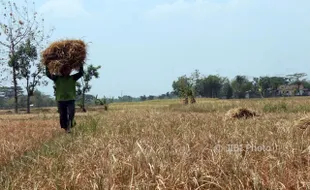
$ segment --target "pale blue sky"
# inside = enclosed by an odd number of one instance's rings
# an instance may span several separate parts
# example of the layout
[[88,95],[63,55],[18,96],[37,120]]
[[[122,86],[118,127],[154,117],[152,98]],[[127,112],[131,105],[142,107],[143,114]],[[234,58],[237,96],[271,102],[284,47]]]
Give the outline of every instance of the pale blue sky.
[[[127,95],[136,96],[153,94],[157,95],[172,90],[172,81],[184,74],[188,75],[196,69],[205,75],[212,74],[218,74],[231,78],[238,74],[250,76],[271,75],[283,75],[298,72],[310,73],[310,0],[304,0],[89,0],[40,0],[36,2],[37,9],[45,15],[46,27],[54,26],[56,29],[53,35],[53,40],[65,38],[81,38],[88,42],[92,42],[89,47],[88,63],[102,66],[100,79],[93,80],[91,94],[102,96],[118,96],[122,93]],[[45,92],[52,94],[51,85],[39,89]]]

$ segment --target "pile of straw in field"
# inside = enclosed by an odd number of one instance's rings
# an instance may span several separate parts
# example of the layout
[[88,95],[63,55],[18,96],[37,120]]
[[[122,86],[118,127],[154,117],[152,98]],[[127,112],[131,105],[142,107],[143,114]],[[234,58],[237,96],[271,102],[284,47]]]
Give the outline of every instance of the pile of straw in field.
[[304,117],[302,118],[296,122],[295,123],[295,127],[302,129],[308,129],[306,128],[310,127],[310,117],[308,116],[309,117]]
[[234,108],[236,109],[232,109],[227,112],[226,115],[227,118],[236,119],[247,118],[245,119],[250,118],[258,115],[253,111],[250,110],[246,108]]
[[62,40],[54,42],[49,46],[49,47],[42,52],[42,63],[46,66],[47,66],[50,72],[53,73],[60,73],[60,70],[63,69],[74,70],[78,70],[85,62],[87,52],[86,45],[82,40]]

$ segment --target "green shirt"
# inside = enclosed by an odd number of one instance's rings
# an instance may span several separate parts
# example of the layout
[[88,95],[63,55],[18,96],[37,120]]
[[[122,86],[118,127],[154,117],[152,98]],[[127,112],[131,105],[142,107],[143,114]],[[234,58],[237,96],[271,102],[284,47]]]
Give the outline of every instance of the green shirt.
[[46,67],[46,71],[47,77],[54,81],[56,88],[56,101],[64,101],[75,100],[76,98],[76,81],[80,79],[83,75],[83,65],[80,69],[79,73],[69,76],[63,76],[51,75]]
[[76,81],[74,80],[72,76],[68,76],[70,77],[57,77],[57,78],[55,82],[56,88],[56,100],[58,101],[62,101],[75,100],[76,98]]

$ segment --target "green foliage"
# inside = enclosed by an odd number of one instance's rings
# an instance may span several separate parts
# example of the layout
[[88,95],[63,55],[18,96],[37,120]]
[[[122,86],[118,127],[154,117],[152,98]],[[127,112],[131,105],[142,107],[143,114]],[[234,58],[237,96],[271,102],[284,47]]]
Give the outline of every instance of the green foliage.
[[[56,100],[51,97],[37,90],[35,90],[33,94],[34,95],[30,97],[30,104],[33,104],[35,108],[47,107],[56,106]],[[0,97],[0,108],[5,109],[10,109],[14,108],[14,97]],[[20,94],[18,98],[19,98],[19,108],[27,108],[27,95]],[[5,87],[0,87],[0,89],[3,88]]]
[[276,96],[276,93],[280,85],[285,85],[287,81],[286,82],[286,78],[282,77],[272,77],[264,76],[259,78],[258,84],[260,91],[259,91],[262,97]]
[[[42,47],[43,41],[47,38],[49,38],[49,35],[45,36],[43,25],[40,25],[40,21],[43,21],[39,17],[37,12],[33,9],[29,10],[28,1],[26,0],[24,5],[20,4],[18,5],[14,2],[10,1],[2,0],[0,2],[1,3],[0,10],[2,18],[0,24],[0,36],[4,37],[0,40],[0,45],[3,53],[7,54],[7,60],[3,58],[9,64],[7,65],[11,70],[12,78],[13,85],[15,89],[14,102],[15,100],[15,113],[19,112],[18,111],[18,97],[17,93],[18,79],[22,76],[30,76],[29,62],[32,62],[32,60],[37,58],[36,50],[32,47]],[[29,41],[36,43],[32,46],[29,45]],[[36,78],[35,73],[32,77]]]
[[192,76],[188,78],[186,75],[179,77],[177,81],[173,81],[172,88],[173,86],[174,92],[178,97],[184,98],[183,104],[188,104],[190,97],[190,103],[196,103],[195,96],[196,98],[197,90],[197,84],[199,80],[199,73],[197,69],[192,75]]
[[[14,86],[9,87],[5,86],[1,86],[3,87],[0,87],[0,93],[4,93],[2,94],[7,98],[13,98],[14,96]],[[17,86],[16,89],[17,87],[17,92],[18,96],[24,95],[24,91],[21,86]]]
[[253,85],[246,76],[237,75],[232,81],[231,84],[232,88],[234,92],[234,94],[236,98],[245,98],[246,92],[250,91],[252,89],[252,85]]
[[282,103],[273,104],[269,103],[264,106],[263,111],[266,112],[284,112],[288,111],[288,105],[284,102],[280,102]]
[[118,102],[129,102],[138,101],[138,98],[134,98],[134,97],[127,95],[123,95],[125,96],[119,96],[118,98]]
[[38,59],[38,54],[36,46],[32,43],[30,37],[26,42],[21,44],[18,48],[17,52],[16,53],[16,61],[18,64],[17,74],[17,78],[21,80],[24,79],[26,80],[26,89],[27,95],[28,97],[26,101],[27,103],[27,112],[30,113],[30,101],[29,103],[30,96],[32,96],[36,87],[42,85],[40,84],[47,85],[47,81],[43,80],[42,81],[43,76],[43,72],[44,70],[40,63],[37,59]]
[[294,83],[295,82],[300,82],[304,79],[303,78],[307,76],[307,74],[305,73],[295,73],[293,74],[287,75],[287,79],[288,78],[290,82]]
[[232,98],[233,94],[233,90],[229,81],[228,79],[227,81],[223,83],[220,94],[221,97],[226,97],[228,99]]
[[88,91],[91,87],[90,85],[87,89],[87,84],[94,78],[99,78],[99,70],[101,67],[102,66],[98,66],[96,67],[92,65],[89,65],[87,68],[87,69],[84,75],[84,80],[85,84],[84,89],[85,87]]
[[[228,78],[217,75],[209,75],[203,78],[197,69],[195,72],[191,74],[191,78],[184,75],[180,77],[172,83],[173,92],[180,97],[184,97],[189,96],[190,93],[196,96],[215,98],[225,97],[226,98],[245,98],[247,94],[251,97],[274,97],[283,95],[281,89],[290,89],[288,91],[292,91],[290,85],[295,84],[299,85],[294,94],[298,94],[299,90],[301,85],[303,84],[305,88],[310,88],[310,82],[302,78],[307,75],[303,73],[298,73],[290,75],[286,77],[271,76],[266,76],[254,77],[253,80],[249,80],[246,76],[238,75],[230,81]],[[162,99],[162,96],[157,97]],[[300,93],[300,95],[306,95]]]
[[110,102],[108,100],[105,96],[102,98],[98,98],[98,94],[96,97],[95,104],[98,105],[104,106],[104,108],[107,112],[109,104],[110,103],[111,103],[115,100],[114,99],[110,99]]
[[101,67],[102,66],[97,66],[89,65],[84,73],[83,79],[82,80],[82,84],[79,82],[76,83],[77,93],[77,95],[82,95],[82,107],[84,110],[85,106],[85,94],[90,91],[92,86],[90,85],[90,81],[94,78],[99,78],[99,70]]
[[170,111],[190,112],[205,113],[224,112],[226,112],[231,109],[236,107],[238,105],[234,104],[224,104],[221,102],[213,101],[215,102],[205,102],[198,104],[193,104],[188,106],[184,106],[179,104],[171,104],[166,108],[164,109],[168,109]]
[[188,94],[192,89],[193,85],[191,84],[190,83],[190,79],[184,75],[184,76],[179,77],[177,81],[173,81],[172,88],[173,86],[174,93],[180,97],[186,97]]
[[306,83],[306,79],[303,78],[307,76],[307,74],[305,73],[294,73],[296,74],[287,75],[287,76],[291,82],[291,84],[296,84],[298,86],[298,90],[297,88],[295,93],[299,93],[297,94],[302,95],[300,91],[300,86],[305,83]]
[[298,105],[292,104],[289,105],[289,104],[285,102],[281,102],[277,103],[268,103],[264,105],[263,110],[264,112],[271,113],[285,112],[294,113],[305,113],[310,112],[310,106],[306,104],[304,105],[296,104]]
[[306,80],[303,80],[302,83],[305,88],[310,89],[310,81]]
[[271,88],[270,79],[270,78],[266,76],[264,77],[260,77],[258,80],[258,84],[259,92],[262,97],[266,97],[268,94],[269,93],[268,90],[269,89]]
[[149,100],[154,100],[155,96],[151,95],[146,98]]
[[[96,97],[92,95],[88,94],[85,94],[84,97],[84,104],[87,105],[96,105],[95,103]],[[77,95],[76,101],[76,105],[82,109],[84,108],[83,101],[83,96],[81,95]]]
[[[76,94],[77,96],[81,96],[82,94],[82,86],[80,82],[76,82]],[[55,91],[54,94],[56,91],[55,92],[56,89],[55,88],[57,87],[54,87],[54,92]]]
[[158,96],[158,99],[165,99],[166,98],[166,94],[162,94]]
[[105,97],[103,98],[98,99],[97,95],[96,97],[96,101],[95,99],[96,105],[103,105],[107,104],[107,99]]
[[55,99],[51,97],[50,96],[43,93],[38,90],[35,90],[33,96],[31,98],[31,102],[34,106],[35,107],[39,108],[42,107],[46,107],[55,106],[57,105]]
[[301,112],[305,113],[306,112],[310,112],[310,105],[298,105],[294,107],[293,112],[298,113],[296,112]]
[[148,98],[144,95],[142,96],[140,96],[140,100],[142,101],[146,101],[147,99]]
[[198,94],[204,97],[208,97],[213,98],[219,97],[223,84],[224,79],[217,75],[208,75],[210,76],[199,79],[197,83],[196,90]]

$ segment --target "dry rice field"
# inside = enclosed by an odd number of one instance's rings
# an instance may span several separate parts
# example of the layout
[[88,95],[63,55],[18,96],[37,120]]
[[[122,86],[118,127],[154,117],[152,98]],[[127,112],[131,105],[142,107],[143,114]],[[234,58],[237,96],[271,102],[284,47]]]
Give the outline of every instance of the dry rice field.
[[[67,134],[59,128],[58,116],[55,109],[34,110],[33,114],[13,114],[7,111],[0,111],[0,142],[1,147],[0,162],[0,189],[75,189],[88,190],[97,189],[201,189],[271,189],[310,189],[310,127],[301,129],[295,126],[296,121],[310,114],[310,98],[306,97],[296,98],[232,100],[198,99],[197,104],[185,106],[178,100],[149,101],[140,103],[127,103],[111,104],[108,111],[104,111],[100,108],[92,108],[86,113],[77,113],[77,125],[71,134]],[[229,110],[238,107],[244,107],[255,111],[259,116],[246,119],[231,119],[226,114]]]

